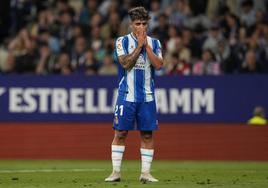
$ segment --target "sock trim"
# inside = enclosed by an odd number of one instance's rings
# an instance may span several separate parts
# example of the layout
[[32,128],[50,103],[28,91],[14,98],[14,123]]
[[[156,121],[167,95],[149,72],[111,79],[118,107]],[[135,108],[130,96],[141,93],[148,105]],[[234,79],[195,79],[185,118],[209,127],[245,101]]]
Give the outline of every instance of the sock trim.
[[153,155],[145,154],[141,154],[142,156],[153,157]]

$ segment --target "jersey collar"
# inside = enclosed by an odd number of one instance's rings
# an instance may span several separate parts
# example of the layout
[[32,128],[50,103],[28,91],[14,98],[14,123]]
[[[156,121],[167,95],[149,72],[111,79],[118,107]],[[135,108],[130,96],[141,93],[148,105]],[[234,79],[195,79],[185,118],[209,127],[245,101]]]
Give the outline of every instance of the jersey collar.
[[132,31],[130,34],[132,38],[136,41],[137,41],[137,39]]

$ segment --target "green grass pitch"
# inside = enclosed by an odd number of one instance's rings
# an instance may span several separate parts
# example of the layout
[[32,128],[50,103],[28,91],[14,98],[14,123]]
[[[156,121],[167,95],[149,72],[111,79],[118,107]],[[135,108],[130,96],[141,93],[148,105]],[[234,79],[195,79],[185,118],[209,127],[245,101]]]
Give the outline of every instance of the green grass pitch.
[[154,161],[152,167],[152,174],[161,181],[157,183],[150,183],[144,184],[139,182],[138,179],[140,172],[140,161],[123,161],[122,168],[122,181],[117,183],[105,183],[103,179],[111,173],[111,161],[69,161],[61,160],[57,161],[53,160],[36,160],[22,161],[2,160],[0,163],[0,188],[94,188],[92,187],[103,188],[109,187],[116,188],[190,188],[263,188],[268,187],[268,162],[217,162],[183,161]]

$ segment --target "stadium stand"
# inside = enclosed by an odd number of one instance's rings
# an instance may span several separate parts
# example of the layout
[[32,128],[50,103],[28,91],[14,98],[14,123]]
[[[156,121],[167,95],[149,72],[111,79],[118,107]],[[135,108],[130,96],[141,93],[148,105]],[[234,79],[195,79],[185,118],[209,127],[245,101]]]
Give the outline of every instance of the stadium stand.
[[[16,0],[1,2],[0,71],[5,74],[18,73],[28,73],[45,75],[50,74],[61,74],[65,75],[79,73],[90,75],[116,74],[114,66],[109,61],[114,58],[114,42],[117,37],[128,32],[128,21],[127,12],[131,6],[144,5],[150,12],[151,18],[149,28],[149,35],[159,38],[162,44],[166,62],[163,70],[159,71],[157,75],[168,75],[172,74],[183,75],[216,75],[223,74],[268,73],[268,27],[267,23],[268,17],[267,10],[268,0],[234,0],[230,1],[214,0],[197,1],[193,0],[155,0],[151,1],[113,0],[46,0],[42,1],[26,0],[17,1]],[[108,71],[111,65],[113,71]]]

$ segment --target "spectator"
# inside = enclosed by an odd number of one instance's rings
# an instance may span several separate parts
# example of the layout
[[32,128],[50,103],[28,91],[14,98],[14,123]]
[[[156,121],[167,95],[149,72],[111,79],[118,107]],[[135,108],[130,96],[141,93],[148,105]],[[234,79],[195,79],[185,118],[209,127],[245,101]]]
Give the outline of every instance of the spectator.
[[16,32],[20,30],[30,21],[29,19],[32,11],[31,11],[34,7],[31,1],[10,1],[10,11],[11,26],[10,30],[12,35],[16,34]]
[[105,0],[107,1],[103,1],[100,5],[98,9],[100,14],[101,14],[102,17],[109,19],[109,15],[114,12],[118,12],[118,2],[115,0]]
[[168,29],[168,40],[167,40],[165,49],[163,49],[165,52],[165,58],[167,62],[169,62],[171,55],[172,54],[176,52],[176,41],[181,39],[179,39],[178,29],[174,25],[170,25]]
[[31,38],[27,29],[23,28],[25,29],[21,29],[18,35],[12,40],[10,42],[8,46],[8,50],[13,52],[15,54],[13,55],[18,55],[25,54],[27,49],[31,48]]
[[54,69],[55,58],[55,54],[54,56],[53,53],[50,52],[50,50],[49,46],[45,43],[43,45],[39,47],[39,62],[37,63],[36,70],[36,74],[46,74],[53,73]]
[[191,13],[191,9],[190,9],[189,5],[186,0],[174,0],[171,6],[170,10],[167,15],[168,15],[170,24],[174,25],[178,27],[182,27],[186,25],[184,24],[187,24],[186,20],[187,20]]
[[262,65],[265,72],[266,73],[268,73],[268,25],[266,24],[265,24],[262,29],[259,39],[259,43],[260,47],[264,50],[264,55]]
[[256,56],[256,60],[262,65],[265,60],[266,53],[265,51],[259,43],[259,36],[257,32],[255,34],[251,36],[248,40],[248,44],[247,47],[248,45],[247,51],[251,51],[250,50],[254,51],[254,52]]
[[209,50],[204,50],[202,56],[202,60],[197,62],[193,65],[193,74],[196,75],[218,75],[220,74],[220,70],[219,63],[215,61],[213,52]]
[[71,41],[73,34],[73,29],[72,29],[74,25],[73,24],[73,17],[71,12],[69,11],[63,11],[61,12],[60,13],[60,22],[58,31],[60,42],[61,48],[69,50],[71,47]]
[[86,25],[89,25],[89,21],[90,21],[93,15],[93,14],[97,12],[97,4],[98,6],[97,0],[86,0],[85,3],[86,1],[85,6],[85,8],[83,8],[79,16],[79,22]]
[[158,26],[159,22],[158,23],[158,18],[161,12],[161,6],[159,0],[152,0],[150,3],[151,12],[150,10],[149,15],[151,19],[149,21],[149,31],[151,31]]
[[90,47],[94,52],[94,56],[97,60],[98,61],[102,61],[105,53],[104,45],[104,41],[101,37],[101,31],[100,27],[95,26],[97,27],[92,28],[90,38],[90,42],[88,42],[92,45]]
[[243,2],[242,0],[240,7],[241,5],[241,13],[239,14],[240,22],[246,26],[248,28],[249,28],[255,25],[256,19],[255,15],[256,13],[254,9],[254,1],[252,0],[244,0]]
[[164,48],[166,47],[164,45],[168,39],[168,35],[167,30],[168,32],[169,25],[167,21],[167,16],[164,14],[160,14],[158,17],[158,26],[157,26],[153,29],[152,33],[157,39],[158,37],[160,41]]
[[226,26],[224,28],[224,32],[223,34],[226,39],[227,39],[230,44],[230,45],[234,45],[238,42],[237,41],[239,33],[240,24],[238,19],[235,14],[230,13],[225,16]]
[[56,16],[51,9],[43,9],[45,10],[41,10],[38,14],[38,17],[37,22],[32,22],[34,23],[30,24],[30,33],[33,38],[37,38],[40,33],[40,31],[56,32],[57,28],[56,21]]
[[35,72],[35,68],[38,60],[38,56],[36,50],[36,41],[32,40],[32,39],[27,29],[22,29],[17,37],[14,38],[10,43],[8,47],[10,53],[14,54],[15,58],[15,60],[14,71],[18,73],[33,73]]
[[101,37],[104,39],[108,39],[110,38],[115,39],[118,35],[119,37],[120,31],[120,19],[118,13],[114,12],[113,12],[109,15],[109,19],[108,22],[101,27]]
[[223,37],[221,32],[220,27],[218,24],[214,24],[211,28],[209,32],[209,34],[203,45],[203,49],[207,49],[212,51],[213,53],[217,53],[216,49],[217,49],[218,42],[221,40],[223,40]]
[[[150,0],[141,1],[123,0],[119,1],[113,0],[84,0],[77,1],[61,0],[53,1],[49,0],[41,1],[11,1],[9,11],[3,11],[4,18],[0,20],[4,21],[5,28],[0,31],[0,37],[1,55],[0,60],[1,72],[48,74],[52,73],[58,56],[66,52],[71,60],[72,69],[68,73],[76,73],[80,70],[85,73],[86,52],[88,48],[92,49],[94,58],[97,64],[89,72],[96,74],[104,61],[106,54],[113,56],[115,38],[129,32],[129,22],[128,11],[131,7],[142,4],[149,9],[151,17],[149,34],[160,39],[164,56],[167,63],[166,68],[178,61],[188,64],[191,74],[195,74],[196,62],[204,62],[203,51],[209,50],[213,52],[216,59],[210,62],[217,62],[212,67],[220,67],[219,71],[213,71],[217,76],[220,72],[226,74],[233,74],[249,72],[260,73],[268,73],[268,34],[266,0],[255,1],[251,0],[206,0],[202,1],[190,0]],[[170,74],[166,69],[155,72],[159,75]],[[248,51],[254,51],[255,57],[247,57]],[[4,16],[8,12],[10,13],[10,24],[6,24],[8,16]],[[257,65],[251,65],[253,61],[248,59],[255,59]],[[178,58],[176,62],[173,53],[177,54]]]
[[57,59],[53,68],[53,72],[56,74],[66,75],[70,75],[72,72],[70,60],[69,54],[65,52],[61,52],[63,53],[60,53]]
[[84,74],[89,75],[94,75],[98,73],[98,63],[95,57],[94,58],[94,54],[93,50],[89,49],[88,49],[85,54],[85,61],[83,65],[84,67]]
[[184,61],[186,60],[179,59],[178,54],[174,53],[173,53],[171,57],[171,63],[170,63],[168,68],[167,66],[167,71],[168,75],[188,75],[192,72],[190,72],[190,68],[189,64]]
[[242,65],[242,67],[240,71],[242,73],[261,73],[262,71],[262,69],[259,62],[257,62],[257,59],[255,54],[253,50],[251,50],[246,53],[246,57],[245,61]]
[[37,40],[38,44],[41,44],[46,43],[51,51],[51,52],[56,54],[60,52],[60,41],[55,37],[50,34],[48,30],[44,29],[42,30],[40,30],[36,40]]
[[103,60],[103,64],[102,66],[99,70],[99,74],[102,75],[116,75],[117,73],[117,68],[113,61],[112,57],[111,56],[111,55],[106,54]]
[[72,69],[76,72],[77,68],[84,63],[85,59],[84,54],[87,48],[86,41],[84,37],[82,36],[81,36],[75,39],[75,45],[71,52],[71,65]]
[[217,47],[216,59],[218,63],[219,62],[221,67],[221,71],[226,74],[230,74],[237,73],[237,70],[238,72],[240,66],[239,59],[237,59],[237,57],[234,52],[233,53],[229,44],[226,40],[220,40]]
[[100,27],[102,23],[102,17],[100,13],[97,12],[93,14],[92,17],[89,22],[90,29],[92,29],[96,27]]
[[7,57],[3,71],[3,73],[5,73],[10,74],[15,72],[15,56],[11,53],[9,53]]
[[264,108],[260,106],[256,106],[254,109],[253,113],[253,117],[250,119],[249,119],[247,123],[250,125],[254,125],[261,126],[267,125],[267,120],[265,118],[265,112]]

